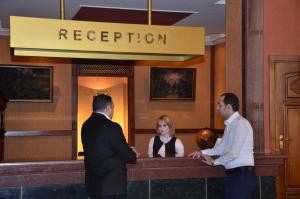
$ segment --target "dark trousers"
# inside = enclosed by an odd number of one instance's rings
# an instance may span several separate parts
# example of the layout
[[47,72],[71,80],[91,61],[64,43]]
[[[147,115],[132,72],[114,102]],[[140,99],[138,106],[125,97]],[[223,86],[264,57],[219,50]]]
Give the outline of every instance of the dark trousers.
[[226,185],[225,195],[225,199],[253,199],[256,187],[256,178],[255,171],[253,170],[240,170],[229,174],[227,174]]
[[109,195],[105,196],[93,197],[90,197],[90,199],[126,199],[126,195]]

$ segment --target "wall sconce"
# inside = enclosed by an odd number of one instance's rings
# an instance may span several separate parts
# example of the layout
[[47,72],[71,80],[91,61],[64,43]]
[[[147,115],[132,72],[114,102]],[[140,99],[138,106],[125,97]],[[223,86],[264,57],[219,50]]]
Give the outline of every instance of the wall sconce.
[[111,89],[98,89],[90,88],[90,91],[94,97],[95,96],[102,94],[108,95],[111,91]]

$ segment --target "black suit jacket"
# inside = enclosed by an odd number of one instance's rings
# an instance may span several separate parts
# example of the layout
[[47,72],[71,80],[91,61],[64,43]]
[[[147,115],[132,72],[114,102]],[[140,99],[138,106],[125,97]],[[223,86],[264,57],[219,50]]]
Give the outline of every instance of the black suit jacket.
[[136,163],[136,155],[127,144],[120,125],[108,119],[103,115],[99,113],[93,113],[85,122],[82,127],[81,135],[85,158],[84,161],[86,173],[85,180],[86,189],[89,196],[95,197],[105,195],[126,194],[127,182],[127,176],[126,163]]

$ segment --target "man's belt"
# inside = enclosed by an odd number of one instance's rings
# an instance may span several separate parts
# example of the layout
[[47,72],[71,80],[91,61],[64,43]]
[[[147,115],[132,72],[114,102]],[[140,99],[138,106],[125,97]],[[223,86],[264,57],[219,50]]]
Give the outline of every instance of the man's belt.
[[242,167],[238,167],[230,169],[225,170],[225,172],[227,175],[231,175],[239,172],[248,171],[255,171],[255,167],[253,166],[240,166]]

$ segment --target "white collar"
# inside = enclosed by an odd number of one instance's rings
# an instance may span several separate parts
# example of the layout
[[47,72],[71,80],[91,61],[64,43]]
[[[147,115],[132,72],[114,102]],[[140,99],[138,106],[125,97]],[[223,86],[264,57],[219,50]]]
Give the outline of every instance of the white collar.
[[228,119],[224,121],[224,123],[226,126],[232,123],[239,115],[238,111],[237,111],[233,113]]
[[111,120],[112,119],[108,117],[105,113],[98,111],[94,111],[94,113],[96,113],[104,115],[107,119]]
[[159,135],[160,139],[164,144],[168,143],[171,139],[172,137],[169,135]]

